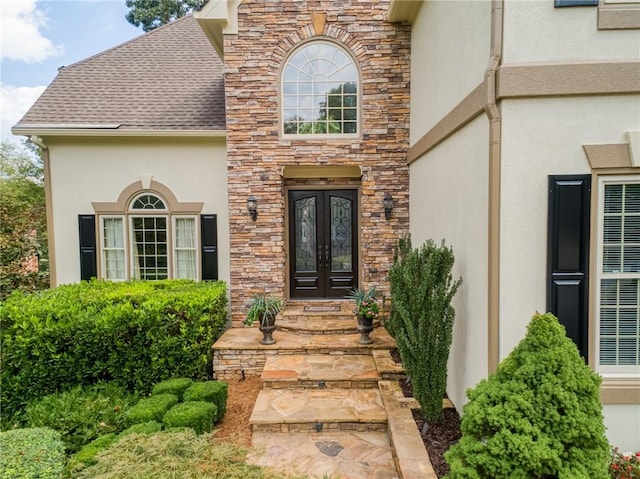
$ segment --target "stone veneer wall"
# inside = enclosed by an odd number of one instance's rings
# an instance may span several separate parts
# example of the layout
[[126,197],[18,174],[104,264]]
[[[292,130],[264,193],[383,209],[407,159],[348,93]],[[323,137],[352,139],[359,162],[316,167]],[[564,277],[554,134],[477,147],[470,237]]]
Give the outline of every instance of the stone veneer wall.
[[[253,293],[265,291],[287,298],[286,188],[288,184],[281,174],[285,165],[360,165],[362,178],[355,183],[360,189],[360,284],[365,287],[376,286],[388,292],[387,275],[397,238],[408,233],[408,170],[406,152],[409,146],[410,25],[385,22],[388,0],[301,1],[297,0],[243,0],[238,9],[238,34],[224,36],[230,232],[231,308],[233,325],[237,326],[243,317],[246,301]],[[282,138],[280,131],[279,89],[280,69],[289,53],[309,38],[332,39],[352,53],[360,68],[361,84],[359,138],[302,139]],[[382,200],[386,191],[392,194],[395,204],[391,220],[385,220]],[[252,222],[247,212],[246,201],[251,194],[258,199],[258,221]],[[327,179],[322,181],[308,180],[300,182],[309,185],[345,185],[344,180]]]

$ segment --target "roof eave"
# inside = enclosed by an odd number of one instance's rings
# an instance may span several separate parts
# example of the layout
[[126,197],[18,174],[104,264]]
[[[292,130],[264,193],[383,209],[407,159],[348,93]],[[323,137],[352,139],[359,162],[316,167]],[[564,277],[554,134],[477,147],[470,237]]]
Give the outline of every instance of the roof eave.
[[199,10],[193,12],[193,16],[197,21],[210,42],[222,59],[224,56],[224,34],[238,34],[238,29],[237,10],[242,0],[210,0]]
[[88,125],[24,124],[18,123],[11,130],[14,135],[31,136],[45,136],[49,137],[53,136],[64,137],[78,136],[95,137],[197,137],[222,138],[226,137],[226,131],[218,129],[192,129],[188,130],[146,129],[122,129],[119,124]]
[[412,24],[416,18],[421,6],[425,2],[422,0],[391,0],[387,13],[387,21],[392,22],[401,22],[405,21]]

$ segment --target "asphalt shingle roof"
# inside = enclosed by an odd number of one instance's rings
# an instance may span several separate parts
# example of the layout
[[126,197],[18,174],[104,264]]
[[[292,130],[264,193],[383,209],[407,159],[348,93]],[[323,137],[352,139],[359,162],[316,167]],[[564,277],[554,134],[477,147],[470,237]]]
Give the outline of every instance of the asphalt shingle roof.
[[187,130],[215,129],[224,131],[225,121],[223,63],[192,16],[187,16],[120,45],[62,69],[40,97],[20,121],[19,125],[41,124],[121,124],[120,129]]

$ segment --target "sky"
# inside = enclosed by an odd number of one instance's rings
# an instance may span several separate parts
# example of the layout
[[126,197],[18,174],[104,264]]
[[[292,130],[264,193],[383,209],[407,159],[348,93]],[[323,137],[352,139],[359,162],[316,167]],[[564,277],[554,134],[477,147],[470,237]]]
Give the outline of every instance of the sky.
[[17,123],[57,74],[59,67],[70,65],[143,34],[142,29],[129,24],[125,18],[128,10],[124,0],[0,0],[0,102],[1,140],[19,143],[24,137],[12,136],[10,128]]

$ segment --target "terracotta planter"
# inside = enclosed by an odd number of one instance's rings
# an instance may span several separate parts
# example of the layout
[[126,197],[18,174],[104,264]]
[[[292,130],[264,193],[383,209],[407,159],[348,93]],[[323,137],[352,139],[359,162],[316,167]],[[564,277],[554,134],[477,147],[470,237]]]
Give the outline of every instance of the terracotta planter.
[[275,329],[275,321],[276,321],[275,317],[265,317],[261,318],[259,329],[263,333],[263,337],[260,344],[266,345],[270,345],[276,343],[272,336]]
[[369,334],[373,329],[373,318],[368,318],[357,315],[357,329],[361,336],[359,339],[359,344],[370,344],[373,342],[371,338],[370,339]]

